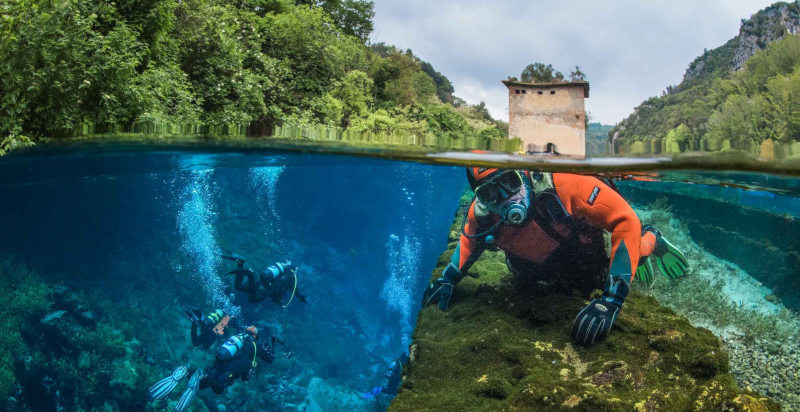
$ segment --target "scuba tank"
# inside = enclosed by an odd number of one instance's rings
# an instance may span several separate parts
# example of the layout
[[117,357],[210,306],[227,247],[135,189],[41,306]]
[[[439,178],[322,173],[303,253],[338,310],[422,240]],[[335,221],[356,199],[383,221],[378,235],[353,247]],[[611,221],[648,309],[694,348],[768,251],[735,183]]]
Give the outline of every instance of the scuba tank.
[[221,361],[226,361],[232,359],[241,349],[244,343],[245,338],[245,334],[239,334],[231,337],[221,346],[217,353],[216,358]]
[[270,266],[263,272],[271,275],[274,280],[278,278],[287,271],[292,270],[291,263],[288,261],[284,263],[276,263]]

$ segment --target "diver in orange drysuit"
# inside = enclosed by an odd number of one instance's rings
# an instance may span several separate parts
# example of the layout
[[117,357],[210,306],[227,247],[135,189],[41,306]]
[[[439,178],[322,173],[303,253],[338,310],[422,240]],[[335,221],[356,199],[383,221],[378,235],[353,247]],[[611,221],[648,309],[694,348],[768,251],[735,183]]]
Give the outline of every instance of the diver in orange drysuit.
[[[487,248],[499,248],[506,253],[507,265],[518,281],[539,284],[560,285],[577,281],[577,287],[584,290],[603,289],[603,296],[590,302],[577,316],[571,330],[573,340],[589,346],[608,334],[628,294],[637,266],[656,250],[660,256],[669,255],[670,271],[678,278],[687,268],[685,257],[652,226],[642,226],[636,214],[615,188],[596,177],[563,173],[550,173],[471,167],[467,169],[468,180],[476,195],[468,208],[459,242],[450,262],[439,278],[432,281],[425,293],[423,304],[438,302],[441,310],[447,310],[454,285],[460,280],[469,268]],[[611,232],[610,256],[606,255],[604,231]]]

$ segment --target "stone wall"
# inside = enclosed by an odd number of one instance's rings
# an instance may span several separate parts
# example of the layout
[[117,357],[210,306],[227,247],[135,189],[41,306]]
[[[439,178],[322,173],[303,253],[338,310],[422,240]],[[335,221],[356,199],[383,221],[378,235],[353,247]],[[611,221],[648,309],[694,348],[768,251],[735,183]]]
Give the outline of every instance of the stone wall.
[[584,84],[568,85],[527,85],[513,83],[507,85],[509,89],[509,136],[522,138],[523,151],[546,151],[549,142],[554,144],[557,152],[568,155],[585,156],[585,119],[584,100],[586,92]]

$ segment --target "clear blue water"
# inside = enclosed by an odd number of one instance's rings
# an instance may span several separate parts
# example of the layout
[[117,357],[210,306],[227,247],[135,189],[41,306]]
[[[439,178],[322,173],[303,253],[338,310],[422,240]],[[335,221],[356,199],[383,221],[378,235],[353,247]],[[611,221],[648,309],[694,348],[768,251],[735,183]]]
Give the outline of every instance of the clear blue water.
[[[225,153],[157,150],[86,152],[74,150],[45,154],[0,158],[0,257],[31,269],[45,284],[74,292],[91,311],[95,322],[112,325],[127,351],[116,355],[114,367],[134,370],[134,377],[106,371],[118,383],[95,387],[97,399],[71,403],[62,395],[69,383],[57,371],[23,382],[20,363],[15,363],[16,379],[8,405],[13,409],[51,410],[58,406],[138,410],[168,405],[149,401],[146,390],[153,378],[167,375],[179,363],[207,364],[213,355],[191,346],[183,307],[222,308],[244,324],[256,324],[285,340],[294,356],[263,366],[255,383],[237,384],[220,397],[204,390],[195,402],[197,410],[330,410],[332,404],[343,410],[384,410],[389,400],[363,401],[357,395],[381,384],[387,364],[410,344],[423,290],[446,243],[458,201],[467,187],[463,168],[367,158],[285,152]],[[656,182],[621,181],[618,188],[640,210],[665,197],[673,220],[713,258],[732,262],[778,297],[782,305],[792,310],[800,309],[798,217],[800,213],[800,185],[797,179],[750,173],[662,172]],[[308,302],[293,301],[286,309],[268,300],[254,305],[233,288],[233,277],[221,275],[236,266],[218,255],[224,249],[246,257],[248,266],[258,269],[289,259],[299,267],[297,287]],[[63,356],[90,370],[94,364],[78,351]],[[42,316],[59,316],[55,301]],[[36,400],[26,385],[42,390]],[[32,349],[35,345],[22,331],[23,341]]]
[[[365,391],[381,383],[384,370],[393,357],[407,350],[423,291],[439,253],[445,248],[448,229],[465,184],[460,169],[379,160],[286,153],[264,153],[256,155],[153,152],[113,154],[90,157],[75,155],[24,159],[20,162],[0,163],[0,216],[0,252],[17,257],[52,282],[65,284],[74,290],[96,292],[119,304],[114,318],[150,328],[135,338],[143,343],[154,366],[167,373],[180,361],[173,356],[189,350],[189,322],[183,318],[181,304],[207,309],[221,307],[247,324],[263,325],[288,342],[295,356],[289,361],[276,361],[275,368],[306,378],[311,375],[355,391]],[[220,274],[236,266],[216,255],[223,248],[246,257],[248,265],[259,270],[287,258],[299,266],[298,289],[308,298],[305,304],[295,300],[285,310],[268,300],[254,306],[233,289],[233,275],[223,279]],[[263,408],[282,411],[281,402],[300,403],[307,394],[285,392],[283,400],[264,397]]]

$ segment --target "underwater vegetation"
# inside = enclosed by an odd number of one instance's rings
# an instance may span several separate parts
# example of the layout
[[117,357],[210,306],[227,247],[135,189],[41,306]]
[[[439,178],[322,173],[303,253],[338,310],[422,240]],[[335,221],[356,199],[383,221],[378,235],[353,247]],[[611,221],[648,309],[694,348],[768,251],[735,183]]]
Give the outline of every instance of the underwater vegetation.
[[0,261],[0,273],[3,327],[2,346],[3,350],[0,356],[0,409],[13,411],[24,410],[114,411],[133,408],[144,409],[147,401],[138,394],[153,376],[151,368],[145,362],[146,353],[140,342],[132,338],[130,325],[117,322],[103,312],[83,296],[66,286],[45,283],[40,276],[22,264],[7,258]]
[[[457,287],[448,313],[428,306],[420,312],[401,391],[390,407],[389,411],[442,410],[690,410],[694,411],[747,410],[780,411],[778,403],[752,390],[740,388],[730,370],[730,358],[719,339],[707,329],[693,326],[687,318],[660,304],[655,298],[636,291],[631,293],[617,323],[616,331],[604,341],[589,348],[573,346],[568,332],[576,312],[586,304],[587,296],[571,295],[534,296],[512,287],[502,252],[488,252],[483,255]],[[441,255],[433,275],[437,277],[448,261],[456,245],[460,219],[457,215],[450,233],[448,250]]]
[[658,275],[650,285],[638,284],[636,290],[654,296],[657,300],[677,313],[688,318],[693,324],[707,328],[721,339],[731,358],[731,370],[741,387],[748,387],[768,395],[781,403],[786,411],[800,411],[800,351],[796,343],[800,333],[800,319],[797,312],[785,306],[767,287],[736,265],[716,257],[693,240],[687,227],[675,217],[665,197],[661,197],[646,207],[635,207],[642,221],[652,222],[662,229],[665,235],[679,243],[692,264],[689,275],[677,281],[669,281]]

